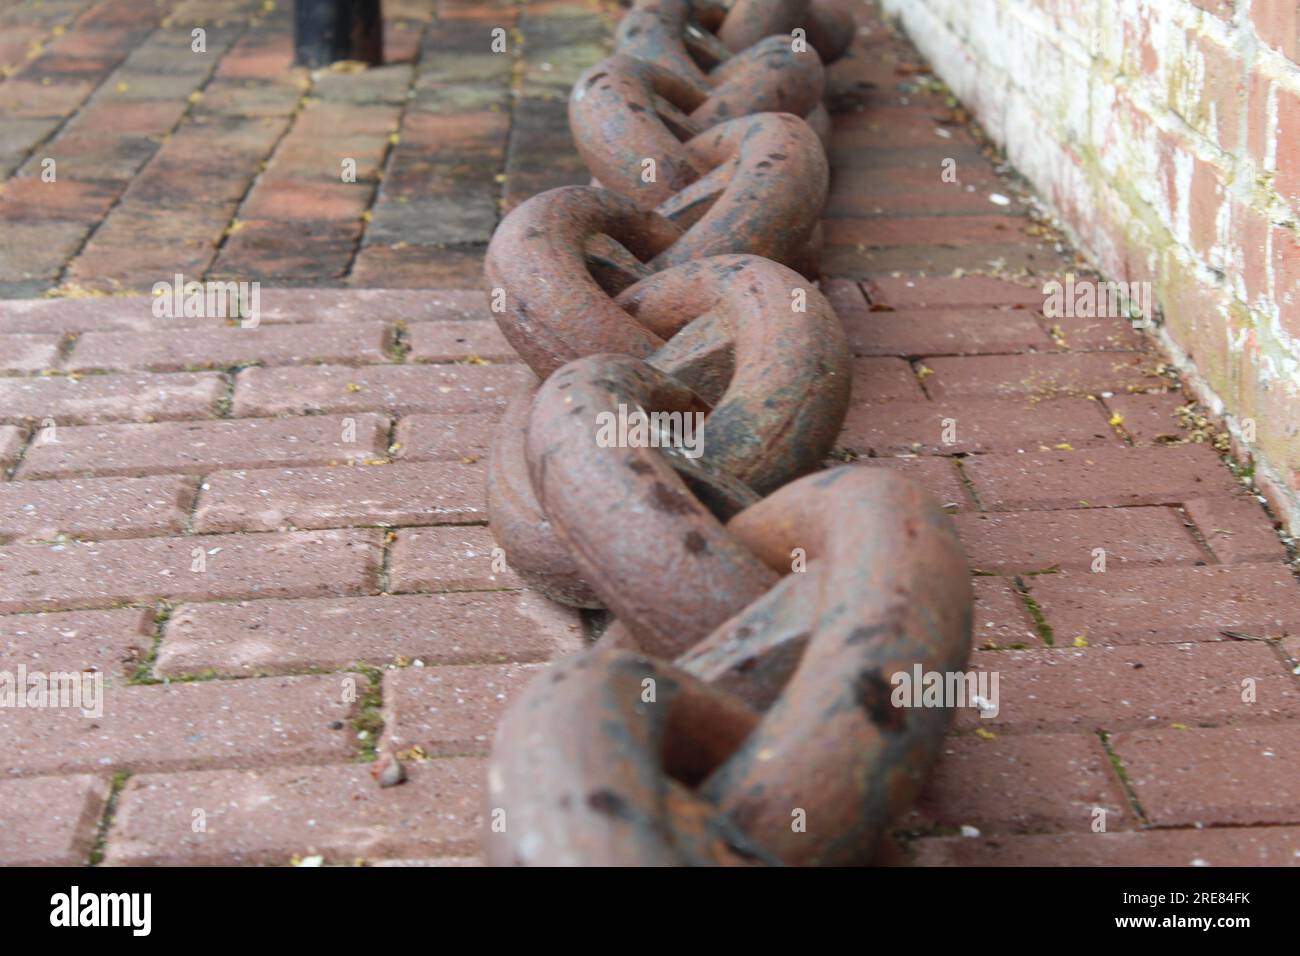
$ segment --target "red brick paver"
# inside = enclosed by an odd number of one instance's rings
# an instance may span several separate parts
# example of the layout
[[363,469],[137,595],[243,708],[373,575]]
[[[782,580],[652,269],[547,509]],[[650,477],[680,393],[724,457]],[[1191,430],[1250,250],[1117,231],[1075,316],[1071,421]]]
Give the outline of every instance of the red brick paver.
[[71,479],[47,482],[0,482],[0,541],[43,540],[66,536],[94,539],[161,535],[184,532],[187,516],[195,494],[195,480],[176,476],[151,476],[137,478]]
[[1148,819],[1157,826],[1195,825],[1207,822],[1246,825],[1300,823],[1300,796],[1294,786],[1294,768],[1300,746],[1300,724],[1293,722],[1274,725],[1213,728],[1176,728],[1118,734],[1111,743],[1128,770],[1132,787]]
[[370,413],[354,416],[318,416],[307,419],[205,421],[70,427],[57,430],[58,442],[37,442],[29,449],[16,477],[25,479],[42,479],[69,476],[134,476],[165,473],[197,474],[223,467],[241,468],[275,465],[355,465],[385,457],[390,420]]
[[1037,452],[1032,454],[973,456],[962,463],[978,499],[990,510],[1086,508],[1173,504],[1210,495],[1232,495],[1239,487],[1214,453],[1206,445],[1189,445],[1166,449],[1110,448]]
[[1042,734],[983,740],[975,737],[951,739],[945,749],[939,767],[914,810],[904,819],[904,826],[915,829],[974,827],[983,832],[1032,832],[1044,830],[1090,831],[1096,819],[1103,819],[1116,830],[1132,823],[1124,790],[1112,772],[1107,754],[1096,736],[1065,734]]
[[[462,856],[475,853],[481,821],[484,763],[481,759],[453,758],[412,765],[405,785],[379,790],[365,766],[293,767],[138,775],[130,780],[121,794],[104,858],[108,865],[197,865],[280,864],[317,855],[337,864],[395,856]],[[204,829],[194,828],[200,818]]]
[[[1083,732],[1186,723],[1262,722],[1300,717],[1300,692],[1271,649],[1257,642],[1224,642],[1150,646],[1057,647],[1028,650],[978,651],[972,661],[973,669],[998,672],[1002,703],[996,716],[965,709],[957,719],[957,729],[968,732],[977,727],[1011,733],[1050,733],[1071,730]],[[1246,680],[1253,681],[1253,700],[1242,693]]]
[[85,862],[93,846],[109,792],[109,782],[104,778],[86,774],[80,775],[41,777],[0,782],[0,797],[6,810],[6,825],[0,832],[0,864],[7,866],[37,865],[44,866],[74,866]]
[[72,371],[143,369],[160,371],[233,366],[254,363],[269,366],[324,362],[366,362],[383,361],[392,328],[382,323],[356,323],[304,327],[294,325],[271,325],[255,328],[225,327],[153,333],[145,338],[134,332],[89,332],[80,336],[65,366]]
[[101,672],[106,679],[131,676],[147,659],[154,640],[154,615],[149,608],[122,608],[118,609],[27,614],[4,619],[3,657],[9,661],[27,661],[30,668],[46,672]]
[[323,528],[365,525],[409,525],[466,523],[486,520],[483,466],[463,463],[430,462],[382,466],[216,472],[205,481],[202,500],[194,515],[194,530],[205,532],[277,530],[287,528]]
[[333,530],[242,536],[219,535],[43,544],[10,545],[0,549],[0,567],[12,585],[0,601],[0,611],[18,611],[110,606],[116,603],[145,603],[156,600],[232,599],[273,596],[286,597],[365,592],[373,588],[382,555],[378,532],[361,530]]
[[[545,660],[578,649],[583,638],[577,613],[547,601],[530,591],[393,595],[362,597],[182,604],[166,623],[155,669],[162,677],[204,674],[289,673],[313,667],[340,669],[357,662],[378,665],[402,659],[427,665],[485,663],[504,659],[524,662]],[[512,636],[507,645],[500,642],[501,634]]]
[[175,770],[206,766],[273,766],[289,758],[304,764],[332,762],[347,758],[354,750],[349,720],[355,705],[349,698],[348,677],[341,675],[270,677],[224,684],[216,682],[105,688],[102,715],[87,717],[78,709],[20,709],[8,716],[2,730],[6,749],[24,775],[57,774],[112,771]]
[[1006,574],[1065,569],[1086,569],[1096,573],[1123,573],[1128,568],[1151,564],[1196,562],[1203,555],[1176,512],[1165,507],[1035,512],[982,513],[959,516],[955,521],[974,567]]
[[384,409],[403,414],[425,413],[456,414],[487,412],[495,406],[504,407],[513,391],[532,374],[521,365],[484,366],[464,365],[375,365],[366,367],[316,366],[309,368],[251,368],[238,373],[233,409],[238,416],[359,412]]
[[409,668],[388,672],[385,677],[385,749],[400,755],[413,748],[431,756],[486,754],[490,749],[495,726],[511,699],[538,672],[538,666],[529,664],[489,665]]
[[1276,639],[1300,634],[1300,601],[1296,601],[1294,575],[1284,564],[1137,568],[1119,574],[1070,571],[1027,579],[1028,589],[1051,627],[1071,640],[1080,635],[1091,643],[1152,643],[1221,640],[1227,630],[1255,638]]
[[41,442],[59,438],[59,426],[112,422],[145,422],[202,418],[213,411],[227,388],[219,374],[178,372],[166,375],[146,373],[28,378],[0,378],[0,416],[8,421],[46,428],[53,424],[55,431],[41,437]]
[[859,401],[849,412],[840,441],[843,446],[859,452],[876,455],[917,454],[945,454],[949,455],[1048,451],[1061,444],[1082,448],[1122,445],[1121,439],[1108,425],[1095,402],[1073,398],[1061,398],[1038,403],[998,399],[974,399],[943,401],[897,401],[884,416],[870,405]]

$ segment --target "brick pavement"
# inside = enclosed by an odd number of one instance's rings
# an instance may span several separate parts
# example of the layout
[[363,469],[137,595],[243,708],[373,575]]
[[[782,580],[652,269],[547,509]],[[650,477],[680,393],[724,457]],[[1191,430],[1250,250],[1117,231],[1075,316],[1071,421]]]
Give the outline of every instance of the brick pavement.
[[[593,622],[542,600],[493,565],[482,488],[487,436],[524,368],[511,359],[476,290],[483,246],[504,209],[544,188],[586,179],[563,124],[568,83],[608,48],[609,11],[579,0],[524,3],[386,2],[389,65],[367,73],[289,71],[289,4],[245,0],[45,0],[0,12],[0,176],[0,579],[0,638],[6,669],[93,671],[104,676],[103,717],[17,707],[0,713],[6,776],[0,782],[0,863],[283,863],[318,855],[330,862],[473,864],[484,764],[494,722],[514,690],[548,660],[583,646]],[[852,55],[830,71],[836,126],[823,284],[846,323],[855,358],[854,401],[836,459],[898,470],[925,484],[953,513],[975,571],[975,668],[999,673],[1003,693],[996,718],[961,713],[926,795],[899,825],[899,858],[925,864],[1293,864],[1299,859],[1300,591],[1271,518],[1230,467],[1147,341],[1120,321],[1045,319],[1041,279],[1079,266],[907,46],[865,5],[852,4],[863,27]],[[263,281],[260,325],[152,315],[148,289],[175,274]],[[364,764],[389,749],[410,767],[407,783],[380,790]],[[487,30],[507,27],[519,55],[486,53]],[[44,157],[57,159],[57,182],[39,180]],[[208,52],[189,49],[202,17]],[[955,159],[958,182],[940,180],[943,160]],[[356,160],[356,183],[339,179],[345,159]]]

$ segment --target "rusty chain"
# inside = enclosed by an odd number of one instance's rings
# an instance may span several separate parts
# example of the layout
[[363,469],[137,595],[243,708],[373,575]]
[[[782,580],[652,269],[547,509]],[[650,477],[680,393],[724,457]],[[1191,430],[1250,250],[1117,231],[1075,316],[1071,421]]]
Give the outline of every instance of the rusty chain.
[[492,238],[484,266],[489,301],[502,332],[537,377],[510,405],[491,449],[488,485],[491,528],[521,579],[565,604],[610,610],[614,619],[594,647],[554,665],[527,686],[501,721],[489,771],[488,860],[514,864],[843,864],[871,862],[891,820],[913,798],[941,742],[951,710],[893,706],[890,677],[901,671],[951,672],[964,667],[969,651],[972,601],[964,557],[948,518],[927,495],[889,471],[848,467],[822,470],[849,403],[850,361],[840,320],[814,284],[827,177],[823,60],[840,55],[852,34],[852,22],[830,7],[798,0],[637,0],[617,29],[617,52],[581,75],[570,97],[570,127],[594,184],[544,192],[511,211]]

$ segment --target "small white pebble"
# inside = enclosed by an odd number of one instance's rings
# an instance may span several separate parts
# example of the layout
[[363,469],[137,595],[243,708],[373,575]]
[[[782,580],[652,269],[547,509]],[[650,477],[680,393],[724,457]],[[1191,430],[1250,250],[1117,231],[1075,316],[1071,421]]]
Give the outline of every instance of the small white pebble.
[[989,200],[996,205],[1003,206],[1009,205],[1011,201],[1007,196],[997,193],[991,193],[989,196]]

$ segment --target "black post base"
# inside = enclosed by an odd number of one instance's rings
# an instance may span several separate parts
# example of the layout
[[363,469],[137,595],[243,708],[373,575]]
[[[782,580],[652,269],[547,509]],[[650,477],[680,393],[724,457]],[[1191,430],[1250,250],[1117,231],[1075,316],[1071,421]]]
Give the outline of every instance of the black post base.
[[294,31],[295,65],[316,68],[342,60],[362,61],[372,65],[380,65],[383,61],[383,32],[380,0],[294,0]]

